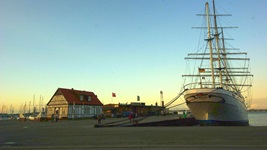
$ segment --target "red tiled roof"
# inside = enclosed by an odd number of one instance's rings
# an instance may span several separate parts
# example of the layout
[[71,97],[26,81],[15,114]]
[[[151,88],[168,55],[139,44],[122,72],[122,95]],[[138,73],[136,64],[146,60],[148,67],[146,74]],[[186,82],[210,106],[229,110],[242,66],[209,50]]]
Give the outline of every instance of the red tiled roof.
[[[101,106],[103,105],[97,97],[93,92],[85,91],[76,90],[72,89],[58,88],[55,94],[53,95],[55,95],[59,92],[63,95],[69,104],[71,104],[75,103],[75,105],[101,105]],[[80,99],[80,95],[83,95],[84,98],[82,102]],[[91,98],[91,101],[88,101],[88,96],[92,97]],[[51,98],[52,99],[54,96]]]

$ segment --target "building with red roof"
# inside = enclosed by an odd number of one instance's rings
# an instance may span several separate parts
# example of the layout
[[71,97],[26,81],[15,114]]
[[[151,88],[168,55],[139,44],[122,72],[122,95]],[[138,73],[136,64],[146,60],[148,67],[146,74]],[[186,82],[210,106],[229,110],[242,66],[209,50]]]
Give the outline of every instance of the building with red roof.
[[103,105],[96,95],[92,92],[72,89],[58,88],[50,100],[47,104],[47,117],[50,118],[53,113],[55,117],[62,118],[69,118],[67,119],[76,118],[86,118],[94,116],[102,113],[102,107]]

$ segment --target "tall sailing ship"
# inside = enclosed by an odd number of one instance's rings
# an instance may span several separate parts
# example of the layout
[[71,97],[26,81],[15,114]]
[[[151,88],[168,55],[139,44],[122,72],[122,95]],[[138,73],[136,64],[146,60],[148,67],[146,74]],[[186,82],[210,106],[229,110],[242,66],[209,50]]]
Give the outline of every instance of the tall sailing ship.
[[217,22],[219,17],[226,16],[231,16],[228,14],[218,14],[215,9],[215,4],[214,0],[212,2],[212,12],[210,12],[209,3],[206,1],[205,8],[205,14],[197,14],[204,17],[206,26],[204,27],[195,27],[201,29],[205,32],[205,38],[202,46],[200,45],[196,53],[189,53],[185,59],[189,61],[194,60],[196,65],[194,67],[194,71],[182,76],[189,80],[184,86],[185,90],[183,94],[187,105],[195,118],[199,121],[201,125],[249,125],[247,110],[247,95],[244,95],[251,89],[253,76],[250,72],[249,63],[250,59],[247,57],[247,53],[238,51],[239,49],[227,47],[227,40],[231,40],[224,37],[224,29],[233,27],[223,27]]

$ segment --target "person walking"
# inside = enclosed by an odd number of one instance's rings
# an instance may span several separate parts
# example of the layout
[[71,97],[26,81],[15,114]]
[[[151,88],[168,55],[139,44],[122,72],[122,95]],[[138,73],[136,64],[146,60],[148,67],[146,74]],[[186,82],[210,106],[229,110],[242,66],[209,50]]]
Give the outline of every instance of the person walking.
[[132,121],[133,115],[131,112],[128,116],[128,118],[131,124]]
[[59,119],[59,113],[60,112],[56,111],[56,116],[55,117],[57,123]]
[[54,114],[52,114],[51,117],[51,121],[54,122]]
[[184,110],[183,113],[183,118],[187,118],[186,112]]

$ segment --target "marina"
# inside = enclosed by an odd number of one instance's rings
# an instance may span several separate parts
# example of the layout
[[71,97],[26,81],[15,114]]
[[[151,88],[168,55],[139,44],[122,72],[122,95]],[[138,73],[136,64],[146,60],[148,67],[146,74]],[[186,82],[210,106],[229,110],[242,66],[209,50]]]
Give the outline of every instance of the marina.
[[[254,4],[253,8],[258,10],[259,4],[245,1],[239,9],[239,2],[223,2],[230,10],[239,15],[236,21],[248,28],[240,32],[236,37],[243,38],[238,44],[227,42],[233,39],[226,29],[237,28],[223,21],[224,17],[232,16],[228,14],[221,14],[216,10],[225,10],[213,0],[208,2],[168,1],[108,1],[104,2],[94,1],[77,3],[73,1],[65,3],[51,1],[34,3],[30,1],[24,2],[3,2],[2,31],[6,31],[3,48],[4,52],[3,89],[0,119],[0,149],[106,149],[110,150],[127,149],[148,149],[152,150],[167,149],[228,149],[267,149],[267,112],[264,94],[264,79],[258,77],[258,83],[255,92],[251,90],[253,78],[251,68],[255,68],[255,64],[251,65],[247,53],[233,47],[231,43],[238,46],[242,45],[244,50],[252,54],[252,58],[259,54],[256,50],[252,50],[251,45],[258,46],[260,51],[264,46],[265,42],[256,43],[264,38],[265,25],[261,28],[249,22],[254,22],[258,24],[257,19],[263,17],[253,14],[253,21],[243,18],[243,13],[247,13],[250,4]],[[192,11],[197,11],[201,4],[204,9],[197,16],[203,19],[199,27],[192,27],[200,30],[199,39],[193,32],[186,30],[194,19],[186,15]],[[252,103],[252,93],[257,93],[258,103]],[[261,38],[251,32],[255,33],[254,28],[262,34]],[[39,97],[35,94],[29,97],[29,93],[43,93]],[[187,64],[182,66],[182,54]],[[263,72],[256,69],[252,71],[259,76],[258,72]],[[260,58],[258,64],[263,64]],[[252,44],[247,44],[250,39]],[[266,56],[263,52],[259,55]]]

